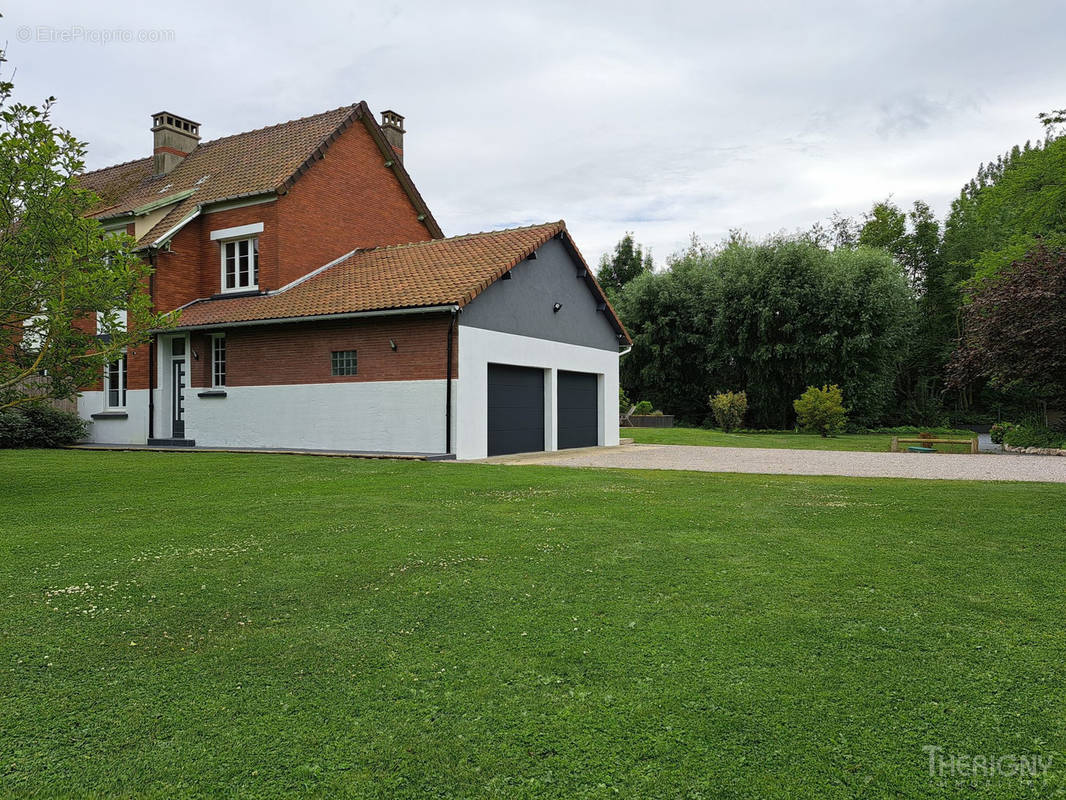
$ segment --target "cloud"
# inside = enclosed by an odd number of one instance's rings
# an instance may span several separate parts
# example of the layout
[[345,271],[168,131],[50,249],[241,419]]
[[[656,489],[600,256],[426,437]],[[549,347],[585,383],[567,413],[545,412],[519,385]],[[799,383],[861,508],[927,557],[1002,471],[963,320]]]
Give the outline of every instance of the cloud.
[[[1057,56],[1066,9],[1054,2],[1016,2],[1005,26],[1001,4],[991,2],[807,3],[466,2],[460,5],[413,0],[402,4],[300,3],[188,0],[179,16],[157,7],[100,0],[90,8],[53,0],[40,0],[6,12],[3,21],[20,100],[58,96],[57,119],[90,143],[89,164],[99,166],[148,154],[150,113],[165,108],[198,120],[209,139],[366,99],[375,110],[393,108],[407,117],[406,164],[448,234],[565,217],[590,262],[630,229],[661,258],[686,244],[692,231],[712,241],[736,226],[758,235],[805,226],[838,210],[855,216],[890,194],[904,206],[922,197],[940,214],[980,163],[1041,132],[1035,113],[1061,106],[1066,63]],[[22,41],[21,28],[172,31],[169,42]]]

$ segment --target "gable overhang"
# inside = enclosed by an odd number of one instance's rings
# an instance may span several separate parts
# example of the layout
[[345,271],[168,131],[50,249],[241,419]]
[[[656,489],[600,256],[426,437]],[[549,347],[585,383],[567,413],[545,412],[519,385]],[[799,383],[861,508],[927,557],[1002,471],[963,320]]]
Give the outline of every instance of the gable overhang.
[[158,249],[169,243],[170,240],[188,224],[198,217],[199,217],[202,211],[202,207],[197,205],[184,217],[171,228],[155,240],[139,249]]
[[521,253],[520,257],[500,270],[497,274],[464,297],[459,302],[460,308],[472,302],[489,287],[502,278],[519,264],[526,260],[548,241],[553,238],[558,239],[579,267],[580,275],[602,308],[600,308],[618,336],[620,345],[628,346],[632,345],[632,341],[618,315],[584,259],[566,228],[565,221],[560,221],[556,232]]
[[391,170],[418,213],[418,220],[424,224],[434,239],[445,238],[442,231],[403,165],[385,138],[380,126],[375,121],[366,101],[360,101],[342,121],[296,169],[292,174],[276,187],[275,192],[279,195],[286,194],[301,176],[311,168],[315,162],[323,158],[329,147],[350,127],[356,122],[361,122],[381,152],[385,166]]
[[631,346],[632,341],[619,316],[590,268],[567,230],[565,229],[556,235],[562,242],[572,257],[582,267],[584,280],[594,295],[603,306],[603,311],[619,336],[620,345]]

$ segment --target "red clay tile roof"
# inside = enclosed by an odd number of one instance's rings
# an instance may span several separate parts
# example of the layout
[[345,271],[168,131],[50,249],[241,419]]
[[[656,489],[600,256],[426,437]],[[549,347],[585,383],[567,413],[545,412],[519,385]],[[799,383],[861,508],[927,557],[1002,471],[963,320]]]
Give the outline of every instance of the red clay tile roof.
[[[556,235],[561,234],[577,258],[582,259],[561,221],[533,226],[357,251],[290,286],[269,294],[199,300],[183,308],[177,324],[178,329],[211,327],[229,324],[286,320],[320,316],[453,305],[462,308],[503,275]],[[628,343],[623,327],[586,264],[586,277],[592,290],[606,304],[608,318]]]
[[[388,147],[365,101],[315,115],[235,135],[201,143],[167,175],[153,176],[153,159],[149,157],[82,174],[79,178],[81,185],[99,194],[103,202],[91,214],[102,219],[123,215],[148,204],[190,190],[195,190],[140,240],[142,245],[155,241],[199,205],[244,196],[277,191],[288,187],[353,121],[362,120],[383,150]],[[435,235],[443,236],[399,160],[393,159],[397,176]]]

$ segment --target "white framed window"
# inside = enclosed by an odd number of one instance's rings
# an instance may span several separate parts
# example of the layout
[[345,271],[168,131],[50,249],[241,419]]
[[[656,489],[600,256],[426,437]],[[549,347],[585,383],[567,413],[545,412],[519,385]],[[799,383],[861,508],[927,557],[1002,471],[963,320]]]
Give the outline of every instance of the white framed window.
[[126,403],[127,361],[125,354],[105,366],[104,386],[105,408],[110,409],[125,409]]
[[214,334],[212,338],[211,365],[212,369],[212,388],[224,388],[226,385],[226,339],[225,334]]
[[257,236],[241,239],[228,240],[221,243],[221,286],[223,292],[256,290],[258,287],[259,255],[259,240]]
[[21,341],[21,345],[24,352],[35,354],[39,352],[46,338],[47,317],[44,315],[35,315],[23,320],[23,333]]

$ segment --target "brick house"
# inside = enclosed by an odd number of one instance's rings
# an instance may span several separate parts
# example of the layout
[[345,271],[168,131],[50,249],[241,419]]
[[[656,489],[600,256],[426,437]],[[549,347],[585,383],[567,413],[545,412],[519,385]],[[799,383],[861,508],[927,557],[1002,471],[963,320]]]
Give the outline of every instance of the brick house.
[[200,143],[199,124],[165,111],[153,115],[154,155],[84,174],[81,182],[102,197],[94,214],[108,231],[127,231],[154,268],[149,289],[158,311],[180,310],[175,324],[108,367],[99,384],[85,389],[78,401],[79,414],[92,421],[90,440],[98,443],[400,452],[476,458],[498,453],[617,443],[616,408],[619,348],[630,344],[627,334],[561,222],[445,238],[403,165],[403,117],[386,110],[379,125],[364,102],[258,130]]

